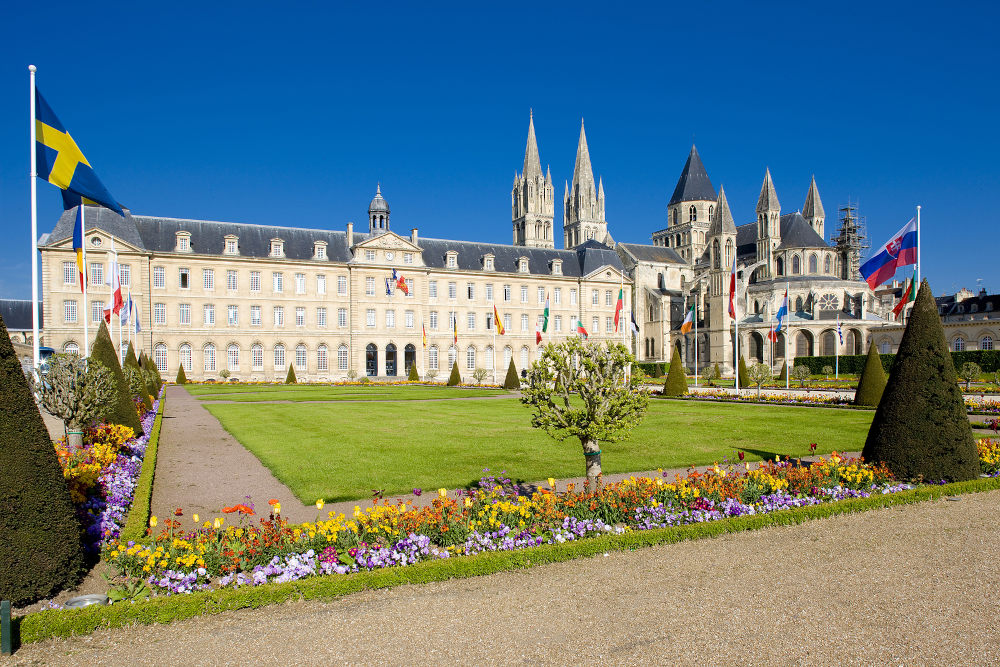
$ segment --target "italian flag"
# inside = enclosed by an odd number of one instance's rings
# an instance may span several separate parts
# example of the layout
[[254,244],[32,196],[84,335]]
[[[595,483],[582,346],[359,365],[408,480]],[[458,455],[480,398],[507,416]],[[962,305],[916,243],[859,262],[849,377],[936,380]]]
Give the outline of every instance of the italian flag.
[[539,345],[542,341],[541,322],[540,320],[536,320],[536,345]]
[[499,335],[505,335],[505,330],[499,316],[496,306],[494,304],[494,322],[496,330]]
[[620,316],[623,309],[623,289],[620,288],[614,316],[615,331],[617,332],[619,330],[619,326]]
[[545,305],[543,314],[542,333],[547,332],[547,328],[549,319],[549,299],[546,293]]
[[580,335],[586,340],[589,336],[587,331],[584,327],[578,318],[576,321],[576,333]]
[[694,310],[694,305],[692,305],[687,314],[681,326],[680,330],[682,334],[686,334],[691,330],[693,326]]

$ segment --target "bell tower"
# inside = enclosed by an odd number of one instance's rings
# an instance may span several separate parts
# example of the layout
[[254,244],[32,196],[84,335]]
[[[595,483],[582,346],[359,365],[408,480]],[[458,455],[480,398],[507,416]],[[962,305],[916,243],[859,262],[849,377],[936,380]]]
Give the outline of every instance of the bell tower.
[[554,191],[549,170],[543,177],[533,121],[533,113],[529,113],[529,127],[522,174],[515,173],[511,196],[512,209],[513,245],[543,248],[554,248]]

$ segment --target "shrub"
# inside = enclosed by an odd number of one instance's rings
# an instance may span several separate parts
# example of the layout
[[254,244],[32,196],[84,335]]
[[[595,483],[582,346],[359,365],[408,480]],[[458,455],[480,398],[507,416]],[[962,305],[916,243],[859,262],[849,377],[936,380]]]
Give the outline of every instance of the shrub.
[[864,459],[873,462],[884,461],[897,478],[960,481],[978,478],[980,471],[978,453],[936,305],[927,279],[921,284],[889,376],[889,380],[873,419],[863,451]]
[[416,363],[410,365],[408,376],[408,381],[419,381],[419,374],[416,367]]
[[703,374],[703,378],[710,386],[714,386],[714,381],[719,378],[719,368],[717,363],[713,366],[708,366],[704,369]]
[[218,374],[224,379],[222,380],[226,380],[230,377],[231,373],[228,369],[224,369]]
[[520,382],[514,362],[512,358],[508,367],[504,383],[504,388],[510,390],[516,390],[520,389]]
[[822,369],[822,373],[825,375],[827,380],[829,380],[829,376],[833,373],[834,373],[834,367],[828,365],[824,365]]
[[663,394],[666,396],[680,396],[688,394],[687,382],[680,356],[679,350],[675,346],[668,373],[663,388]]
[[449,378],[447,382],[447,386],[458,386],[461,382],[461,377],[458,369],[457,360],[453,363],[453,367]]
[[32,392],[38,396],[41,407],[54,416],[62,420],[67,434],[67,443],[70,450],[74,452],[83,446],[83,426],[103,419],[114,392],[114,380],[110,370],[96,360],[88,362],[76,354],[55,354],[48,360],[49,369],[42,382],[29,377]]
[[781,369],[777,378],[777,381],[782,382],[788,380],[788,368],[787,361],[785,361]]
[[153,390],[153,395],[158,395],[162,386],[162,379],[154,363],[151,362],[144,352],[141,352],[138,358],[138,363],[140,367],[144,372],[148,383]]
[[963,364],[959,373],[960,378],[965,381],[965,386],[967,392],[971,382],[979,380],[982,373],[981,367],[977,363],[969,361]]
[[773,371],[769,365],[762,363],[754,363],[748,370],[747,374],[751,384],[757,387],[757,398],[760,399],[762,385],[773,378]]
[[111,423],[118,424],[132,428],[137,436],[142,435],[143,431],[133,399],[126,379],[118,360],[114,345],[110,337],[106,324],[102,321],[91,349],[90,359],[98,361],[109,369],[113,375],[115,391],[106,414],[106,420]]
[[293,365],[289,364],[288,369],[284,383],[287,384],[296,384],[297,380]]
[[803,365],[794,365],[792,371],[792,377],[796,380],[800,382],[800,386],[805,387],[805,380],[808,379],[811,374],[809,368]]
[[652,377],[657,378],[657,379],[663,377],[664,373],[663,370],[663,364],[657,362],[652,365]]
[[738,374],[739,384],[741,388],[750,386],[748,371],[745,361],[745,358],[741,356],[739,360],[738,369]]
[[141,370],[136,367],[125,365],[122,370],[129,388],[130,394],[141,402],[144,409],[152,409],[152,402]]
[[[138,382],[142,384],[133,388],[135,395],[142,398],[144,409],[148,411],[152,409],[152,396],[158,394],[158,388],[154,390],[153,384],[149,383],[147,374],[143,372],[143,370],[135,356],[133,344],[130,342],[128,346],[125,358],[123,362],[123,371],[128,367],[132,368],[138,373]],[[126,376],[128,380],[128,374]]]
[[855,405],[874,407],[878,406],[887,383],[887,379],[874,343],[871,343],[866,364],[859,379],[854,401]]
[[476,368],[473,372],[473,378],[477,385],[482,383],[489,373],[490,372],[483,368]]
[[186,384],[187,382],[186,376],[183,365],[179,365],[177,375],[176,374],[175,382],[180,385]]
[[63,474],[50,438],[9,337],[5,324],[0,316],[0,459],[3,463],[0,479],[0,596],[18,607],[49,596],[77,582],[83,569],[81,531]]

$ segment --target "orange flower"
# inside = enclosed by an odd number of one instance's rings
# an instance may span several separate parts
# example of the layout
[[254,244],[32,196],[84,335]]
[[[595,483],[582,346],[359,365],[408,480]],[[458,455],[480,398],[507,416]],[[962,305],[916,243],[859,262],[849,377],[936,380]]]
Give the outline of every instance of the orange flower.
[[238,511],[238,508],[235,506],[231,507],[225,507],[222,509],[223,513],[230,514]]
[[279,504],[279,500],[273,498],[268,500],[268,504],[273,507],[274,506]]
[[176,508],[174,512],[174,515],[179,517],[183,515],[182,509],[180,508]]

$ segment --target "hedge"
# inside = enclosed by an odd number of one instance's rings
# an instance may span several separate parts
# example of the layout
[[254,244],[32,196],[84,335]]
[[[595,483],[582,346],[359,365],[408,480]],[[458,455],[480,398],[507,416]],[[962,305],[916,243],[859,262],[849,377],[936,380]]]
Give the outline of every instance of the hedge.
[[640,548],[719,536],[770,527],[798,525],[807,521],[875,509],[912,504],[959,494],[1000,490],[1000,477],[936,486],[927,486],[892,494],[878,494],[870,497],[779,511],[774,513],[736,517],[710,522],[605,536],[508,552],[486,552],[472,556],[422,562],[417,564],[346,575],[316,576],[293,582],[223,589],[157,598],[132,604],[120,603],[108,606],[89,606],[81,609],[40,611],[14,620],[14,625],[22,643],[36,642],[49,638],[88,634],[98,629],[171,622],[196,616],[299,600],[328,600],[361,591],[479,576],[597,555],[609,551],[628,551]]
[[[952,358],[955,368],[960,368],[966,362],[976,362],[985,373],[1000,371],[1000,350],[975,350],[973,351],[951,351]],[[836,356],[815,356],[797,357],[794,363],[808,366],[812,374],[821,375],[823,366],[835,367]],[[839,360],[839,372],[846,374],[860,374],[866,362],[867,354],[861,355],[840,355]],[[888,373],[895,358],[895,354],[879,354],[883,368]]]
[[137,540],[144,537],[150,516],[152,487],[154,480],[158,443],[166,400],[164,395],[160,400],[158,411],[147,446],[131,507],[124,527],[121,533],[121,540]]

